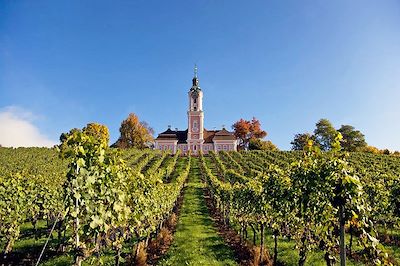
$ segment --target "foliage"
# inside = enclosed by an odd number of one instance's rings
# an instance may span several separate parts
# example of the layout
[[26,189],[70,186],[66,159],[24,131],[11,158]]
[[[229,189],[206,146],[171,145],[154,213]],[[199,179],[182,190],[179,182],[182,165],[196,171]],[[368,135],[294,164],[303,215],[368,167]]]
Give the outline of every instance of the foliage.
[[267,134],[267,132],[261,129],[261,125],[260,121],[253,117],[251,121],[247,120],[241,119],[233,124],[232,127],[234,130],[234,134],[239,140],[239,148],[242,149],[248,149],[249,147],[249,143],[251,139],[259,139],[264,138]]
[[338,129],[338,133],[339,131],[343,137],[342,141],[341,142],[342,149],[346,151],[357,151],[367,146],[364,135],[358,130],[355,130],[354,126],[348,125],[343,125]]
[[63,133],[61,134],[59,139],[61,143],[62,143],[68,139],[68,137],[72,135],[77,132],[81,132],[81,129],[75,128],[71,129],[68,133]]
[[269,140],[266,141],[258,138],[251,138],[249,142],[249,150],[269,150],[274,151],[278,150],[277,146],[275,145]]
[[290,143],[292,146],[291,150],[303,150],[307,145],[310,139],[315,141],[315,136],[309,133],[299,133],[295,135],[294,140]]
[[110,137],[109,131],[107,127],[107,126],[97,123],[88,123],[87,126],[82,129],[82,131],[86,134],[95,138],[102,142],[103,142],[108,146],[109,141]]
[[66,197],[65,204],[65,218],[71,225],[74,230],[74,247],[76,254],[76,263],[78,263],[93,252],[99,252],[101,245],[103,239],[107,240],[109,231],[114,231],[112,245],[121,248],[121,242],[124,236],[124,229],[120,230],[120,228],[127,228],[127,221],[130,210],[126,203],[128,199],[126,185],[129,174],[128,168],[112,154],[106,153],[106,143],[84,133],[79,132],[75,132],[62,144],[62,152],[64,158],[70,159],[69,170],[67,174],[67,179],[64,185],[64,193]]
[[[268,227],[273,234],[275,239],[280,235],[296,240],[296,246],[299,253],[299,265],[305,265],[307,254],[310,250],[320,249],[324,251],[327,265],[333,265],[337,259],[336,254],[340,245],[344,250],[344,237],[345,227],[357,226],[357,241],[364,249],[363,254],[365,261],[372,261],[377,264],[391,265],[387,255],[377,239],[370,213],[371,208],[359,176],[356,171],[351,165],[348,155],[340,152],[340,145],[341,135],[337,134],[330,146],[331,152],[321,152],[318,146],[309,141],[303,154],[282,152],[241,152],[239,156],[228,156],[224,153],[211,153],[216,172],[208,165],[204,157],[200,157],[202,171],[215,206],[219,209],[227,223],[233,222],[241,227],[240,232],[244,232],[249,224],[252,228],[255,236],[257,227],[260,231],[260,245],[263,250],[263,235],[264,227]],[[252,168],[260,169],[260,173],[249,171],[245,166],[249,161],[245,158],[252,158]],[[240,158],[240,161],[232,162],[232,158]],[[289,165],[281,160],[292,161]],[[278,249],[275,242],[275,255]],[[395,200],[396,192],[392,193]]]
[[142,149],[148,147],[150,142],[153,140],[153,136],[152,136],[154,132],[152,128],[145,122],[140,122],[138,117],[134,113],[130,113],[128,118],[122,121],[119,131],[120,131],[120,136],[116,143],[112,145],[115,147],[124,149],[129,148],[137,148]]
[[331,143],[333,143],[335,138],[337,134],[337,132],[331,123],[328,119],[320,119],[316,124],[316,128],[314,131],[315,138],[318,143],[323,151],[326,151],[331,149]]
[[381,151],[377,148],[373,146],[364,146],[366,147],[362,147],[360,150],[360,151],[368,153],[377,154],[381,154]]

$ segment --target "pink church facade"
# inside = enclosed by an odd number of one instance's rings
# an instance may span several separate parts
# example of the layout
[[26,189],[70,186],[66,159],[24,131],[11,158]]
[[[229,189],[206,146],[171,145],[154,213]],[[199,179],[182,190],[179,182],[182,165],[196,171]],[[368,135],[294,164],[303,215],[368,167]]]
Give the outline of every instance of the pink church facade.
[[190,153],[196,155],[201,151],[204,155],[212,151],[237,151],[237,140],[233,133],[228,131],[224,127],[220,130],[208,130],[204,128],[203,96],[203,93],[199,85],[197,74],[195,68],[195,75],[192,81],[192,86],[188,93],[188,100],[189,104],[187,113],[188,125],[188,129],[183,131],[167,129],[167,130],[159,134],[155,141],[155,149],[162,150],[168,150],[175,154],[179,149],[182,154],[187,154],[190,150]]

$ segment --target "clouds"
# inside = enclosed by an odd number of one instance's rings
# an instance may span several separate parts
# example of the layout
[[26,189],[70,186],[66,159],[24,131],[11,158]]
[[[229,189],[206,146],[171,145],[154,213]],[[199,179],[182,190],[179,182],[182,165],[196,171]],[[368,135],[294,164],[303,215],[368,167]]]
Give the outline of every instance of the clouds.
[[39,130],[33,123],[34,120],[38,119],[38,117],[31,113],[21,108],[13,106],[11,106],[0,109],[0,144],[4,147],[49,147],[53,146],[57,142],[50,139],[45,135],[40,132]]

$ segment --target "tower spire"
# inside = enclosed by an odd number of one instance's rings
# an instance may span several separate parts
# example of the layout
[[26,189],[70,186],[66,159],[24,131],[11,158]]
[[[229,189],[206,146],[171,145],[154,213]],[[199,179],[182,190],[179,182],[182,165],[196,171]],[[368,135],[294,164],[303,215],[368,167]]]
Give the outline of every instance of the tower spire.
[[192,80],[192,89],[196,88],[200,89],[199,84],[198,76],[196,75],[198,75],[198,71],[197,64],[195,64],[194,69],[194,76]]

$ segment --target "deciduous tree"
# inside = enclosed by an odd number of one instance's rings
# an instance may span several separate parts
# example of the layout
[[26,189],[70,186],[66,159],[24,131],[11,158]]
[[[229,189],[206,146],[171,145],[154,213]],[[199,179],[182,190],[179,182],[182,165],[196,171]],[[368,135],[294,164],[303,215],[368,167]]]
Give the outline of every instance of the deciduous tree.
[[290,149],[295,150],[303,150],[305,146],[306,147],[309,140],[313,140],[314,142],[315,138],[314,135],[313,135],[309,133],[300,133],[295,135],[294,140],[291,142],[292,148]]
[[61,143],[62,143],[67,140],[68,137],[72,135],[76,132],[81,132],[81,130],[77,128],[74,128],[72,129],[68,132],[67,133],[63,133],[59,136],[61,137],[59,138]]
[[342,134],[343,138],[341,144],[343,150],[348,151],[357,151],[367,146],[364,135],[358,130],[355,130],[354,126],[348,125],[343,125],[337,130]]
[[104,143],[108,146],[108,144],[110,136],[108,128],[104,125],[97,123],[88,123],[87,126],[83,128],[83,132],[90,136],[92,136],[100,141]]
[[125,148],[131,148],[133,147],[141,149],[149,146],[151,141],[153,140],[153,136],[154,130],[145,122],[140,122],[138,117],[134,113],[130,113],[128,118],[122,121],[120,128],[120,136],[116,143],[112,147]]
[[247,120],[241,119],[232,125],[232,127],[234,131],[235,136],[239,139],[239,148],[242,149],[248,149],[249,145],[250,139],[263,138],[267,135],[267,132],[261,129],[261,123],[254,116],[251,121]]
[[316,124],[316,128],[314,131],[314,133],[316,140],[319,144],[322,150],[326,151],[331,149],[331,144],[334,140],[337,135],[337,131],[336,130],[328,119],[320,119]]
[[264,140],[256,138],[252,138],[254,139],[250,139],[249,144],[249,150],[269,150],[274,151],[278,150],[277,146],[273,144],[270,140]]

